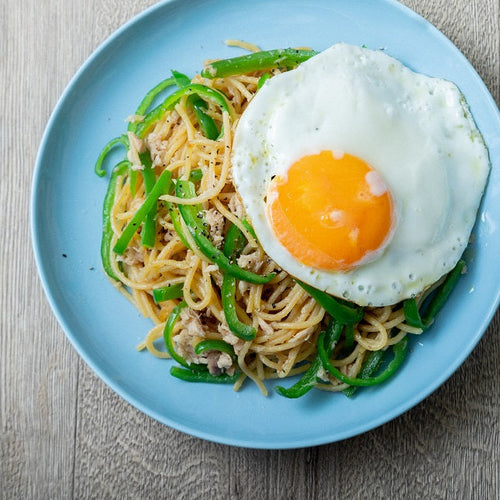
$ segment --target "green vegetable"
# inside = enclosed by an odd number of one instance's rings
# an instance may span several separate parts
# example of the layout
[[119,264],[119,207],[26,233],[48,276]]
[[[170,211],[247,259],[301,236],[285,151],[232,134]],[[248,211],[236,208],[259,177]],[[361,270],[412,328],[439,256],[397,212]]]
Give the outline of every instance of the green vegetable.
[[244,248],[246,243],[246,239],[240,229],[236,225],[232,224],[228,230],[225,239],[223,251],[224,255],[233,261],[240,255]]
[[198,355],[202,354],[203,352],[213,350],[226,353],[230,355],[234,359],[236,358],[233,346],[222,340],[212,339],[208,340],[204,340],[198,343],[195,347],[195,353]]
[[[279,386],[276,387],[276,391],[283,396],[290,398],[296,398],[301,397],[317,385],[319,372],[322,368],[322,363],[318,353],[317,353],[313,361],[307,370],[298,381],[293,386],[286,388]],[[331,318],[324,337],[325,338],[324,342],[328,344],[327,351],[328,355],[330,357],[342,333],[343,325],[336,322]]]
[[255,328],[240,321],[237,315],[235,302],[236,278],[230,274],[224,273],[222,286],[221,289],[221,297],[222,305],[226,321],[227,321],[229,329],[238,337],[246,341],[254,339],[257,332]]
[[[223,281],[221,289],[221,298],[224,314],[230,330],[238,337],[246,341],[254,339],[257,332],[255,328],[240,321],[237,315],[235,298],[236,286],[236,278],[228,273],[223,273]],[[236,225],[231,225],[226,235],[223,252],[230,262],[234,262],[245,246],[246,240],[240,229]]]
[[170,370],[171,375],[182,380],[190,382],[220,383],[235,383],[240,376],[240,372],[236,372],[232,375],[224,374],[226,373],[216,376],[211,374],[207,371],[195,371],[188,369],[184,369],[176,366],[172,366]]
[[453,269],[447,276],[443,282],[435,291],[429,303],[424,305],[424,312],[421,316],[415,298],[408,299],[404,301],[403,306],[406,321],[408,325],[425,330],[431,325],[437,315],[444,305],[449,296],[456,285],[462,273],[465,266],[465,261],[460,260]]
[[304,61],[317,54],[317,52],[310,50],[286,49],[278,49],[276,50],[262,51],[242,56],[213,62],[208,65],[202,70],[201,75],[206,78],[221,78],[238,74],[244,74],[259,70],[267,70],[275,68],[292,68]]
[[132,169],[132,164],[130,164],[129,171],[129,180],[130,192],[133,198],[134,197],[135,197],[136,192],[137,176],[137,170]]
[[242,221],[243,226],[247,229],[254,239],[257,240],[257,237],[254,229],[245,217]]
[[180,364],[192,371],[201,371],[206,370],[206,367],[202,365],[190,364],[181,356],[175,351],[173,339],[173,330],[176,323],[181,312],[187,305],[185,301],[181,301],[171,312],[165,324],[163,333],[165,345],[168,352],[171,357]]
[[175,81],[175,84],[180,88],[186,87],[187,86],[191,84],[191,79],[186,75],[175,70],[172,70],[172,74]]
[[257,90],[261,90],[260,89],[264,84],[271,76],[269,73],[264,73],[259,79],[257,83]]
[[[213,119],[205,113],[207,106],[206,102],[197,95],[190,95],[187,101],[187,105],[192,107],[194,111],[203,133],[208,139],[215,140],[218,138],[219,133]],[[177,71],[173,70],[172,73],[179,88],[185,87],[191,84],[191,79],[185,75]]]
[[144,138],[158,120],[160,120],[166,112],[174,108],[174,107],[183,96],[187,96],[195,94],[205,100],[213,102],[231,115],[232,111],[224,94],[217,90],[200,84],[190,84],[179,89],[167,97],[164,102],[155,108],[145,116],[144,121],[137,126],[136,133],[140,138]]
[[211,140],[217,140],[219,137],[219,132],[216,125],[214,121],[205,111],[208,107],[205,101],[199,97],[195,95],[191,95],[187,100],[187,104],[193,107],[195,114],[200,125],[201,130],[206,137]]
[[410,326],[418,328],[425,330],[427,327],[423,322],[421,318],[415,298],[411,298],[404,301],[403,303],[403,307],[405,318],[406,323]]
[[94,170],[97,175],[101,177],[105,176],[105,171],[102,167],[103,162],[108,154],[115,146],[119,144],[125,147],[127,150],[129,146],[129,141],[126,134],[122,134],[122,135],[111,140],[105,145],[98,158],[95,165]]
[[171,176],[171,172],[167,170],[164,170],[141,206],[134,215],[127,225],[113,248],[114,252],[120,255],[124,253],[131,239],[149,212],[157,202],[159,196],[168,192]]
[[447,276],[445,280],[436,291],[428,306],[425,308],[422,320],[424,324],[429,325],[433,322],[435,318],[444,305],[449,296],[456,285],[465,267],[465,261],[461,259]]
[[178,208],[171,203],[166,201],[166,205],[169,211],[174,229],[179,237],[186,248],[190,249],[191,247],[184,234],[180,219],[181,217]]
[[179,284],[170,285],[165,287],[159,288],[153,290],[153,298],[156,304],[166,301],[183,297],[183,283],[177,283]]
[[[168,87],[175,84],[175,79],[171,77],[162,81],[149,91],[138,106],[135,115],[145,115],[148,109],[151,105],[155,98],[163,91]],[[135,133],[138,125],[138,123],[131,122],[128,126],[128,131]]]
[[[155,200],[151,209],[147,214],[144,220],[141,235],[141,241],[143,246],[147,248],[152,248],[155,246],[156,234],[156,225],[157,203]],[[146,198],[153,188],[156,182],[156,177],[149,151],[147,151],[139,155],[143,168],[142,173],[144,184]]]
[[[276,274],[273,273],[263,276],[243,269],[233,263],[218,249],[212,244],[205,234],[206,231],[202,223],[202,214],[194,205],[178,205],[182,217],[200,251],[212,262],[216,264],[222,271],[246,282],[257,284],[263,284],[267,283],[273,279]],[[179,180],[176,185],[176,195],[181,198],[190,198],[195,189],[191,181]]]
[[130,165],[130,161],[124,160],[115,166],[112,172],[103,204],[103,226],[101,244],[101,257],[103,268],[107,275],[111,278],[118,281],[120,279],[115,275],[111,266],[110,259],[111,243],[113,234],[110,217],[114,202],[116,191],[116,186],[118,177],[122,176]]
[[336,378],[343,382],[353,386],[372,386],[382,383],[395,373],[402,363],[407,353],[409,340],[405,337],[392,347],[394,356],[393,360],[388,365],[386,369],[380,374],[374,377],[360,378],[354,378],[345,375],[333,365],[329,359],[331,355],[325,345],[325,337],[322,332],[318,341],[318,352],[324,369],[331,373]]
[[203,172],[202,169],[198,169],[195,169],[190,172],[189,179],[190,181],[195,183],[200,181],[201,180],[203,176]]
[[298,280],[295,281],[323,307],[335,320],[345,325],[349,325],[357,323],[363,318],[364,312],[363,308],[354,304],[348,304],[343,302],[324,292],[310,286]]
[[346,325],[344,332],[345,340],[344,344],[344,348],[349,349],[354,346],[354,334],[353,329],[354,331],[354,325],[352,324],[348,324],[350,325]]
[[[361,379],[366,379],[372,376],[378,369],[382,361],[386,351],[380,350],[378,351],[372,351],[369,355],[366,360],[363,364],[361,369],[357,377]],[[352,397],[357,389],[357,386],[351,386],[341,391],[348,397]]]

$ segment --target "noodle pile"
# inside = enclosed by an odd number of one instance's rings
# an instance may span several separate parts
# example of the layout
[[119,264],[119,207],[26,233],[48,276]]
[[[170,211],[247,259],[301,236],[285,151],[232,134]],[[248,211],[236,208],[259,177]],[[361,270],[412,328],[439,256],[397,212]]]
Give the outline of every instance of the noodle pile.
[[[130,145],[129,158],[136,169],[140,170],[139,152],[149,149],[157,177],[166,168],[172,173],[172,179],[188,179],[193,170],[201,170],[202,177],[196,184],[197,198],[182,199],[170,194],[161,197],[158,206],[156,243],[153,248],[142,247],[138,231],[122,256],[111,253],[112,269],[121,282],[116,285],[144,316],[151,318],[155,325],[138,348],[159,357],[169,357],[161,347],[163,331],[167,318],[180,298],[156,304],[151,293],[154,289],[183,283],[183,295],[188,307],[183,310],[174,328],[175,350],[189,362],[207,364],[211,373],[233,373],[236,369],[242,372],[234,387],[238,389],[247,377],[258,385],[263,394],[267,394],[263,380],[291,376],[306,371],[316,351],[316,341],[328,320],[322,307],[268,257],[244,223],[247,216],[232,181],[230,157],[233,137],[239,118],[257,90],[257,84],[262,72],[252,74],[209,80],[196,76],[193,82],[217,88],[227,96],[233,111],[232,115],[209,103],[207,113],[223,131],[219,140],[209,140],[202,133],[192,108],[186,104],[186,96],[155,125],[143,141],[129,132]],[[254,340],[244,341],[233,334],[227,326],[221,302],[222,271],[201,253],[185,225],[180,236],[175,230],[168,209],[169,203],[186,204],[201,204],[212,242],[220,248],[231,223],[237,226],[248,240],[237,264],[258,274],[277,273],[269,284],[257,285],[237,280],[236,307],[240,320],[258,330]],[[354,327],[354,348],[344,349],[342,339],[333,352],[332,363],[348,376],[355,377],[370,351],[382,350],[397,343],[408,333],[419,334],[422,330],[407,325],[400,305],[366,309],[363,320]],[[145,198],[142,176],[138,174],[132,189],[130,173],[125,173],[116,180],[116,195],[110,218],[114,244]],[[216,352],[195,355],[194,346],[203,339],[221,339],[233,346],[237,359],[237,367],[227,354]],[[339,392],[348,386],[322,370],[320,388]],[[140,121],[141,117],[133,116],[131,120]]]

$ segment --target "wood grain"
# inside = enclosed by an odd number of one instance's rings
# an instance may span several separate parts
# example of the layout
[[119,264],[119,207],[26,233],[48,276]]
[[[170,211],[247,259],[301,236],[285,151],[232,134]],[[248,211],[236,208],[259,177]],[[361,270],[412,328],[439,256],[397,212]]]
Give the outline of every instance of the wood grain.
[[[105,386],[80,360],[62,332],[50,310],[37,277],[29,242],[28,208],[30,183],[36,153],[47,119],[65,85],[87,57],[111,33],[137,13],[155,2],[144,0],[23,0],[3,0],[0,4],[0,86],[2,93],[0,112],[0,148],[3,153],[0,224],[3,236],[0,248],[0,498],[44,499],[89,498],[245,498],[273,499],[368,498],[463,498],[494,499],[499,497],[499,400],[500,316],[499,312],[476,349],[450,380],[418,406],[397,419],[373,431],[345,441],[315,448],[281,451],[239,449],[200,440],[169,429],[134,409]],[[403,2],[434,24],[454,42],[476,68],[498,103],[500,99],[499,0],[408,0]]]

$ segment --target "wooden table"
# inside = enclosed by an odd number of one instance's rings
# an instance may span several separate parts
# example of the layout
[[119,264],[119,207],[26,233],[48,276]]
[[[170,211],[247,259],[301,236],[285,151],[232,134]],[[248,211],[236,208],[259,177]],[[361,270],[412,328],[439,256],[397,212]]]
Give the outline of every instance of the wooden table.
[[[0,7],[0,34],[1,142],[3,179],[0,184],[1,206],[0,310],[1,324],[0,353],[0,498],[45,499],[68,498],[395,498],[499,498],[499,313],[468,360],[444,385],[422,403],[394,421],[358,437],[315,448],[284,451],[269,451],[241,449],[202,441],[166,427],[137,411],[103,384],[78,357],[55,320],[42,291],[31,251],[28,217],[30,183],[38,144],[50,113],[72,75],[98,44],[127,20],[152,4],[153,0],[2,0]],[[475,67],[499,103],[499,0],[407,0],[403,2],[429,20],[454,42]]]

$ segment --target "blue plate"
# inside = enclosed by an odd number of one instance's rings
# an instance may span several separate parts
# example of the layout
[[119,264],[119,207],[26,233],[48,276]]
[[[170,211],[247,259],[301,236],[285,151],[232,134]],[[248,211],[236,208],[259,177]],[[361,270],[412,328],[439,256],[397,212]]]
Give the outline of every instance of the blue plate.
[[[332,442],[367,431],[403,413],[431,393],[455,371],[480,339],[498,305],[500,239],[496,225],[500,219],[500,172],[499,111],[482,81],[461,53],[443,35],[423,19],[394,1],[374,0],[252,1],[173,0],[155,5],[117,31],[83,65],[64,92],[48,124],[38,155],[33,184],[31,210],[33,245],[41,279],[52,308],[69,339],[90,367],[114,390],[137,408],[163,423],[184,432],[221,443],[258,448],[293,448]],[[170,362],[136,351],[136,346],[151,326],[111,285],[101,271],[100,256],[101,208],[107,181],[94,175],[93,164],[105,142],[125,130],[124,118],[133,113],[142,96],[173,69],[192,75],[200,70],[204,59],[231,57],[242,51],[224,46],[223,39],[235,38],[253,42],[265,49],[294,46],[310,46],[320,50],[340,41],[382,49],[417,71],[455,81],[465,95],[489,149],[493,167],[476,226],[474,242],[468,252],[468,273],[464,276],[432,330],[412,340],[412,351],[400,372],[384,386],[360,391],[352,401],[342,395],[313,391],[300,400],[288,400],[272,392],[264,398],[251,382],[237,394],[228,386],[197,385],[178,381],[169,375]]]

